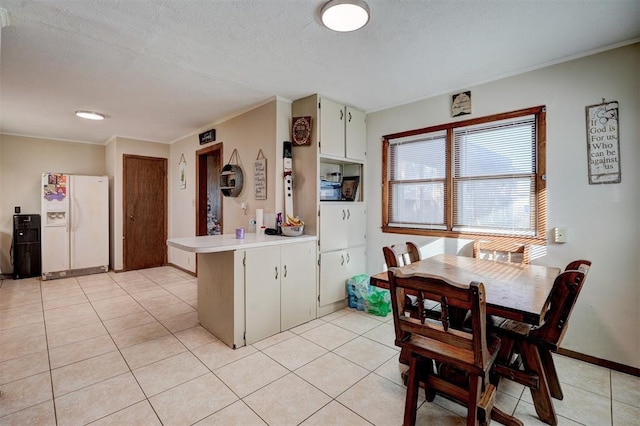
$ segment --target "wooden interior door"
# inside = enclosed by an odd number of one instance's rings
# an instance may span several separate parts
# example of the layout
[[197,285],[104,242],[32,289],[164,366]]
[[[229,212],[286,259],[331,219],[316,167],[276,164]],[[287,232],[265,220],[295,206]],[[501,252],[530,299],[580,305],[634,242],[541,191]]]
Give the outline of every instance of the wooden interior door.
[[123,213],[124,217],[123,232],[124,237],[123,246],[124,270],[134,270],[165,265],[167,261],[167,159],[132,155],[123,155]]
[[198,183],[196,197],[197,201],[196,224],[196,236],[209,235],[207,224],[208,224],[208,214],[215,215],[222,229],[222,197],[220,189],[220,174],[222,167],[222,143],[218,143],[209,147],[196,151],[197,162],[196,173]]

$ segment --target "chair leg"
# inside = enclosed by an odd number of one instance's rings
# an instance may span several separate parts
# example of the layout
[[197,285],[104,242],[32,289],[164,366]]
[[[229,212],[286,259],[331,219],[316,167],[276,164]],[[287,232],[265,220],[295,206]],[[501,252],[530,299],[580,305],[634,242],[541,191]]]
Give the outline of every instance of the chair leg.
[[429,385],[429,377],[434,374],[434,362],[432,359],[422,358],[418,361],[418,377],[419,381],[423,384],[425,392],[425,397],[426,401],[431,402],[435,399],[436,393],[435,389]]
[[414,426],[416,422],[417,403],[419,386],[419,379],[418,377],[419,373],[418,369],[419,363],[417,357],[411,356],[409,360],[409,367],[407,381],[407,391],[405,404],[404,419],[403,426]]
[[553,426],[557,425],[557,417],[554,409],[550,391],[545,372],[537,345],[522,340],[520,344],[522,358],[525,369],[531,371],[539,377],[539,385],[537,389],[530,387],[531,392],[536,412],[541,420],[546,423]]
[[542,363],[544,368],[550,391],[552,397],[559,400],[563,400],[563,394],[553,359],[551,351],[547,349],[540,348],[539,351]]
[[479,376],[474,375],[470,373],[468,381],[469,385],[467,407],[468,411],[467,416],[467,426],[474,426],[478,425],[478,406],[481,395],[482,387],[482,382]]

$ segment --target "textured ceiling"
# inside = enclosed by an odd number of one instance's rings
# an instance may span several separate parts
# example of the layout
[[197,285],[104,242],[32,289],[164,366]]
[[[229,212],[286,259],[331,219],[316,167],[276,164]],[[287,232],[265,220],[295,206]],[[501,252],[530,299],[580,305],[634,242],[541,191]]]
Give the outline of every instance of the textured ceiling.
[[[370,112],[459,89],[591,53],[640,40],[640,2],[636,0],[519,0],[368,0],[372,19],[364,29],[351,33],[335,33],[320,26],[318,14],[324,0],[87,0],[59,1],[0,0],[0,7],[8,11],[10,25],[2,29],[0,41],[0,133],[17,134],[104,144],[112,135],[168,143],[275,96],[293,100],[316,92]],[[101,122],[82,121],[72,115],[77,108],[105,112],[109,118]]]

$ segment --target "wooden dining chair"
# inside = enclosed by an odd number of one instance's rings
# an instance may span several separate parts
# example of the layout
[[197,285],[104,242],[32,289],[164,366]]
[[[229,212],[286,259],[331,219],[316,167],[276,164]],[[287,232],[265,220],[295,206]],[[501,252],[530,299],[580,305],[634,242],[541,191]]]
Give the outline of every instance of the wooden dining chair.
[[[557,352],[568,327],[568,322],[591,265],[589,260],[578,260],[568,264],[564,271],[555,279],[550,296],[549,306],[542,325],[533,326],[512,320],[503,320],[491,327],[491,331],[497,333],[504,343],[495,367],[495,373],[529,387],[531,391],[536,411],[540,419],[551,425],[557,425],[557,418],[550,398],[563,399],[562,391],[551,352]],[[523,365],[523,371],[503,361],[511,358],[514,353],[520,354]]]
[[[383,252],[387,268],[400,267],[421,260],[420,248],[414,242],[405,242],[407,243],[383,247]],[[431,318],[440,318],[440,303],[428,300],[424,300],[423,307],[424,315]],[[418,318],[418,305],[417,296],[409,292],[405,297],[405,309],[414,317]]]
[[514,243],[497,240],[493,241],[474,241],[473,250],[473,257],[481,259],[514,263],[529,264],[530,262],[530,246]]
[[[485,424],[489,422],[496,393],[496,387],[489,382],[489,372],[497,354],[501,339],[486,334],[486,301],[483,283],[473,282],[468,285],[460,285],[435,277],[418,274],[404,275],[399,268],[391,268],[388,272],[394,319],[395,335],[395,344],[408,354],[409,368],[407,376],[407,389],[403,425],[414,425],[416,420],[417,396],[420,382],[424,383],[427,399],[431,400],[430,395],[437,391],[463,403],[467,406],[467,425]],[[442,315],[438,321],[426,317],[419,311],[419,319],[405,314],[404,295],[407,291],[417,295],[419,306],[425,300],[440,301]],[[449,381],[431,369],[431,360],[448,365],[466,373],[466,386],[460,386]],[[467,332],[450,327],[448,313],[450,308],[470,310],[472,330]]]

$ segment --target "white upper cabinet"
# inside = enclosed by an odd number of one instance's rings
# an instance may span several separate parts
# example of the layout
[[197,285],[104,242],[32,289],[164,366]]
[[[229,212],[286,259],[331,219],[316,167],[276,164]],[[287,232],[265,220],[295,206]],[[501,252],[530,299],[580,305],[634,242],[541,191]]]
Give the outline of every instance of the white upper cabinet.
[[319,113],[320,117],[319,122],[320,129],[319,133],[320,147],[320,153],[324,155],[361,161],[365,161],[366,151],[366,132],[365,113],[356,109],[349,107],[326,98],[321,98]]

